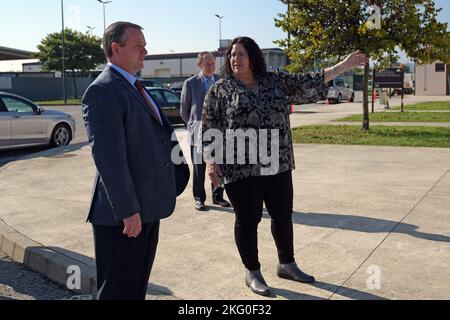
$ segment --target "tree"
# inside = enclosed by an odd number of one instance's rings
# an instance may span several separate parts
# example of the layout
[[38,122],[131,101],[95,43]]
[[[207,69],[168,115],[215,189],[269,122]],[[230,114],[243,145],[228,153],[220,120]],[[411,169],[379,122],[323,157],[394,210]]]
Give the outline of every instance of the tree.
[[[104,53],[101,47],[101,38],[69,29],[65,29],[64,33],[65,37],[65,68],[71,72],[74,91],[74,98],[78,98],[76,79],[76,71],[87,72],[93,70],[96,66],[106,62]],[[40,60],[43,70],[48,71],[62,71],[62,32],[57,33],[52,33],[46,36],[37,47],[39,51],[33,56]]]
[[389,52],[378,59],[374,64],[374,68],[377,70],[382,70],[388,68],[398,67],[400,64],[399,60],[400,58],[397,52]]
[[[352,51],[360,50],[375,60],[381,60],[386,53],[395,53],[397,47],[407,53],[407,55],[424,63],[429,63],[438,60],[449,61],[450,38],[446,23],[439,23],[436,18],[441,9],[436,9],[434,0],[323,0],[319,1],[311,0],[279,0],[289,5],[289,12],[285,14],[279,14],[279,19],[275,19],[275,24],[290,34],[290,38],[275,42],[285,49],[292,63],[288,68],[289,71],[296,72],[301,70],[303,65],[314,59],[323,59],[334,56],[342,58]],[[364,69],[363,129],[369,130],[368,87],[370,68],[367,64]],[[370,9],[374,5],[373,9],[379,9],[379,13]]]

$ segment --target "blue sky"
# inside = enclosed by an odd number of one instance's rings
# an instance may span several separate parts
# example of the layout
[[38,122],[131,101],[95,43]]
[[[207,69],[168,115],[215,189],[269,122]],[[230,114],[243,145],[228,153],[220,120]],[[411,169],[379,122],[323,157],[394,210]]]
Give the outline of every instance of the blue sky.
[[[150,0],[114,0],[106,8],[107,24],[119,20],[125,20],[134,22],[144,27],[150,53],[187,52],[205,50],[214,50],[218,48],[219,28],[219,21],[214,14],[219,14],[225,16],[222,21],[222,39],[230,39],[240,35],[246,35],[255,39],[261,47],[266,48],[275,47],[272,41],[286,37],[284,33],[274,26],[274,19],[278,13],[285,11],[285,6],[278,0],[181,0],[170,1]],[[0,0],[2,16],[0,20],[0,28],[1,32],[0,45],[20,49],[34,51],[37,45],[48,33],[59,31],[61,27],[61,13],[60,0],[23,1]],[[66,26],[84,32],[88,30],[87,26],[97,27],[93,32],[101,37],[103,30],[103,14],[102,5],[95,0],[64,0]],[[437,6],[444,8],[439,17],[439,21],[450,22],[450,0],[436,0]]]
[[[106,16],[107,24],[119,20],[132,21],[144,27],[150,53],[186,52],[204,50],[216,50],[219,45],[219,20],[214,14],[225,16],[222,20],[222,38],[226,39],[241,35],[248,35],[256,39],[262,47],[274,47],[273,40],[284,38],[284,34],[280,29],[275,28],[273,20],[277,13],[285,10],[285,6],[278,0],[177,0],[173,1],[147,0],[114,0],[106,6]],[[26,50],[34,50],[41,39],[49,33],[60,30],[61,26],[61,17],[60,0],[22,1],[12,1],[0,0],[3,17],[0,21],[0,30],[3,30],[0,40],[0,46],[11,47]],[[95,0],[65,0],[65,18],[67,26],[84,32],[88,30],[87,26],[96,27],[94,33],[100,36],[103,31],[103,14],[102,5]]]

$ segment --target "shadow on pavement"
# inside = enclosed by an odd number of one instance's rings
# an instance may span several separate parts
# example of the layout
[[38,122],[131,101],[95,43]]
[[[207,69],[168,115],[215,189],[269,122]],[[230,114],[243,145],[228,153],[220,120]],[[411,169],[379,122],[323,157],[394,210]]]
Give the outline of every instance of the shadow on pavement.
[[294,212],[293,217],[293,222],[296,224],[345,230],[355,231],[367,233],[393,233],[404,234],[423,239],[441,242],[450,242],[450,237],[443,235],[433,234],[417,231],[418,226],[405,223],[400,223],[396,221],[364,217],[352,215],[331,214],[319,213],[308,213]]
[[11,162],[22,160],[26,160],[44,157],[61,157],[65,154],[76,151],[88,145],[85,141],[84,143],[80,143],[74,144],[67,146],[58,148],[38,147],[6,151],[0,151],[0,168],[5,165]]
[[173,292],[169,288],[162,286],[150,283],[149,284],[147,290],[147,294],[153,296],[163,297],[164,296],[172,296]]
[[0,168],[5,165],[13,161],[19,160],[24,157],[25,157],[44,151],[48,149],[48,147],[31,147],[33,148],[20,149],[10,150],[6,150],[0,151]]
[[[367,233],[393,233],[404,234],[423,239],[440,242],[450,242],[450,237],[438,234],[433,234],[417,231],[418,226],[414,225],[395,221],[351,215],[332,214],[320,213],[313,213],[293,212],[293,223],[296,224],[317,227],[355,231]],[[214,211],[234,214],[233,209],[208,206],[208,211]],[[264,211],[263,218],[267,219],[271,219],[266,209]]]
[[355,300],[390,300],[383,297],[378,296],[373,294],[358,290],[328,283],[320,282],[318,281],[314,283],[313,282],[312,286],[325,290],[329,291],[334,294],[336,294],[347,297],[347,298]]

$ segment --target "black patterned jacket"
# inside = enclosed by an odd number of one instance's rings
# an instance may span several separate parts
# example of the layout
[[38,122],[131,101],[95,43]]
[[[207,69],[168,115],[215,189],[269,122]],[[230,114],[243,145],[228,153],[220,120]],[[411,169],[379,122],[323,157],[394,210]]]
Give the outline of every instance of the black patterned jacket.
[[[210,129],[219,129],[222,133],[224,138],[223,155],[223,162],[218,162],[224,175],[225,183],[230,183],[254,176],[273,175],[295,169],[295,165],[289,116],[289,101],[292,96],[300,94],[306,94],[307,90],[314,88],[319,96],[324,97],[326,90],[323,71],[318,73],[294,74],[267,72],[258,78],[259,91],[258,95],[246,87],[244,83],[229,75],[218,81],[212,86],[206,96],[202,116],[202,129],[203,135]],[[240,129],[246,132],[250,129],[258,133],[257,139],[247,138],[248,144],[244,150],[239,150],[236,143],[231,143],[231,135],[227,140],[227,133],[235,132]],[[277,165],[272,160],[270,164],[260,159],[261,149],[266,150],[262,154],[271,157],[273,151],[271,147],[273,140],[279,151],[278,157],[275,153]],[[259,140],[264,141],[264,132],[268,133],[267,146]],[[278,131],[278,139],[272,139],[273,133],[272,129]],[[206,149],[212,143],[204,140],[203,145]],[[254,155],[258,155],[256,163],[254,159]],[[234,154],[230,152],[234,149]]]

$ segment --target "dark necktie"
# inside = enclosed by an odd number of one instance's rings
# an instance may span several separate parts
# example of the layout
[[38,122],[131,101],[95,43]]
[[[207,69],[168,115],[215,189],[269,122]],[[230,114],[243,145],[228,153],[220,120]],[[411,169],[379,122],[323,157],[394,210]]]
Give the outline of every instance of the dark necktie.
[[135,86],[146,101],[152,111],[160,122],[162,125],[162,120],[158,111],[156,107],[147,96],[144,87],[140,81],[136,79]]

